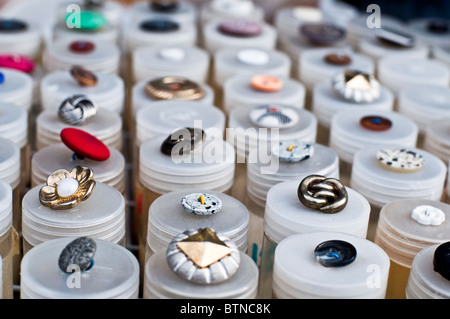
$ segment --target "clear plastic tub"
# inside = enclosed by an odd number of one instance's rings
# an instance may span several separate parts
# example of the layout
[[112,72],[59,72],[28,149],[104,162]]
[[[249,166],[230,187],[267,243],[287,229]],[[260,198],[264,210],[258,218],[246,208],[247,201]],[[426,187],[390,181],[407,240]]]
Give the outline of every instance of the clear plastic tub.
[[[426,248],[433,245],[449,241],[450,237],[450,224],[448,221],[450,213],[450,206],[438,200],[412,199],[400,199],[384,205],[380,213],[375,239],[375,243],[379,245],[389,256],[391,263],[386,299],[401,299],[405,298],[405,291],[414,257],[421,251]],[[434,207],[440,210],[444,213],[446,220],[439,225],[428,225],[422,224],[412,218],[412,212],[416,207],[421,205],[426,205]]]
[[255,21],[264,21],[265,17],[264,7],[256,5],[254,1],[228,1],[214,0],[209,2],[205,3],[200,6],[199,15],[199,20],[202,26],[211,21],[217,20],[220,21],[238,18]]
[[450,157],[450,115],[446,118],[434,121],[429,123],[424,135],[423,149],[435,155],[440,158],[445,164]]
[[433,263],[434,254],[436,250],[441,244],[436,244],[423,249],[414,257],[411,268],[405,292],[405,299],[450,299],[450,281],[442,276],[434,270]]
[[0,298],[5,299],[13,299],[13,256],[15,253],[13,248],[17,245],[14,239],[13,232],[15,232],[12,225],[13,213],[13,191],[11,187],[7,182],[0,180],[0,258],[0,280],[2,283],[0,286]]
[[2,73],[4,77],[4,82],[0,84],[0,103],[12,104],[20,107],[25,110],[30,114],[32,110],[33,100],[33,93],[34,83],[32,78],[30,75],[20,71],[7,68],[0,68],[0,73]]
[[[26,29],[19,31],[10,32],[6,31],[0,31],[0,53],[15,53],[27,56],[36,61],[40,58],[42,43],[41,38],[41,34],[39,26],[32,22],[21,20],[17,20],[27,25]],[[16,20],[15,17],[11,20]]]
[[115,74],[100,72],[94,72],[98,83],[94,86],[80,86],[68,71],[55,71],[44,76],[40,83],[41,110],[48,110],[57,111],[62,101],[68,97],[77,94],[85,95],[94,100],[99,108],[103,108],[119,114],[123,113],[125,101],[125,85],[122,78]]
[[96,248],[94,259],[95,263],[91,269],[81,272],[75,272],[71,274],[64,273],[58,266],[58,260],[62,250],[77,237],[69,237],[50,240],[37,246],[28,252],[24,257],[21,264],[21,271],[20,299],[137,299],[139,291],[139,267],[137,259],[128,249],[111,242],[95,238]]
[[44,184],[37,185],[28,191],[23,198],[22,211],[23,222],[22,224],[23,246],[24,257],[33,248],[53,239],[65,237],[86,236],[97,238],[121,245],[125,247],[126,242],[126,225],[125,198],[118,190],[106,184],[96,181],[96,185],[90,197],[76,206],[62,211],[53,209],[42,205],[39,199],[39,191]]
[[[315,232],[291,235],[279,243],[274,254],[273,281],[273,297],[279,299],[384,299],[389,270],[389,259],[387,255],[379,246],[368,240],[354,235],[337,232]],[[340,240],[348,243],[356,248],[356,258],[350,264],[339,267],[325,267],[314,258],[314,250],[319,244],[331,240]]]

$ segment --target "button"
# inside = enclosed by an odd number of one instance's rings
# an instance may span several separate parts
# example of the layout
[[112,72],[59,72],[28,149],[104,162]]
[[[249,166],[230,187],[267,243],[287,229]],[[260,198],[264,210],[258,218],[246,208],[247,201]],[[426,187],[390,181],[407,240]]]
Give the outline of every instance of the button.
[[5,80],[5,78],[4,73],[0,72],[0,84],[3,84]]
[[[79,26],[77,26],[76,30],[87,31],[91,31],[98,30],[104,27],[107,23],[107,21],[105,17],[101,14],[93,11],[81,11],[79,14]],[[68,19],[73,19],[73,13],[68,13],[65,18],[64,22],[69,22],[70,20]]]
[[98,80],[96,75],[92,72],[88,70],[81,66],[73,66],[69,71],[72,76],[77,82],[80,86],[94,86],[96,85]]
[[356,248],[351,244],[345,241],[339,240],[330,240],[321,243],[315,248],[314,253],[317,261],[322,265],[326,267],[341,267],[346,266],[350,264],[356,259],[357,253]]
[[177,0],[151,0],[150,2],[150,6],[151,10],[158,12],[162,12],[167,13],[173,12],[177,10],[179,6],[179,4]]
[[446,242],[444,243],[439,245],[436,249],[434,253],[433,259],[433,263],[434,271],[438,273],[443,277],[448,280],[450,280],[450,242]]
[[98,139],[94,136],[82,130],[75,128],[65,128],[61,130],[60,135],[61,141],[70,149],[75,153],[78,158],[85,158],[90,159],[96,161],[103,161],[107,160],[110,156],[110,150],[102,141]]
[[326,213],[332,214],[340,212],[346,207],[348,200],[348,195],[345,187],[338,179],[325,177],[320,175],[309,175],[303,179],[299,185],[297,192],[298,197],[301,203],[306,207]]
[[220,211],[222,207],[222,201],[218,197],[211,194],[201,193],[193,193],[187,195],[182,198],[181,203],[182,206],[185,211],[192,213],[196,215],[211,215],[216,213]]
[[13,19],[0,19],[0,32],[19,32],[27,30],[28,26],[25,22],[19,20]]
[[426,29],[427,30],[432,33],[439,34],[439,35],[449,33],[450,29],[449,22],[448,22],[445,20],[437,19],[433,19],[427,24]]
[[342,28],[332,24],[326,23],[305,23],[300,26],[300,34],[310,42],[316,45],[331,45],[344,40],[346,36],[346,31]]
[[410,47],[414,46],[416,41],[414,36],[400,31],[389,28],[381,28],[376,30],[376,35],[377,39],[383,43],[390,45],[401,47]]
[[272,149],[272,155],[278,159],[283,162],[300,162],[308,159],[312,157],[314,153],[314,149],[313,145],[305,142],[297,141],[282,141],[275,145]]
[[173,155],[175,156],[179,155],[180,156],[184,155],[184,152],[193,150],[197,147],[202,144],[206,136],[205,132],[201,129],[197,128],[183,128],[175,131],[166,138],[163,142],[160,149],[163,154],[171,156]]
[[260,127],[273,128],[287,128],[292,126],[298,123],[299,119],[299,115],[293,107],[289,107],[285,105],[277,104],[270,104],[268,105],[263,105],[254,107],[249,113],[249,117],[252,123]]
[[87,41],[73,41],[69,46],[69,50],[74,53],[86,54],[89,53],[93,52],[95,48],[95,44],[93,42]]
[[151,20],[147,20],[141,23],[140,25],[140,29],[144,31],[151,32],[173,32],[179,30],[180,27],[178,23],[174,21],[167,20],[161,19],[155,19]]
[[0,54],[0,67],[2,67],[21,71],[29,74],[33,72],[35,67],[35,65],[34,61],[25,56],[17,54]]
[[166,60],[173,61],[181,61],[185,59],[186,55],[186,51],[180,48],[164,48],[159,51],[159,56],[164,59]]
[[262,27],[259,23],[251,21],[243,20],[233,20],[221,22],[218,26],[218,31],[223,34],[238,37],[254,37],[260,35],[263,31]]
[[[60,254],[58,261],[58,265],[61,270],[66,273],[72,273],[77,270],[84,271],[91,269],[94,264],[94,260],[93,259],[96,252],[97,247],[95,242],[92,238],[86,237],[80,237],[70,242],[65,248],[64,248]],[[75,269],[71,268],[76,264],[80,269]]]
[[399,149],[389,148],[387,149],[383,149],[378,151],[376,155],[377,161],[384,167],[394,171],[403,172],[413,172],[423,168],[424,164],[424,160],[422,156],[416,152],[411,150],[403,149]]
[[256,49],[242,49],[244,50],[240,50],[237,54],[237,58],[240,62],[248,65],[252,65],[259,66],[264,65],[268,63],[270,58],[269,55],[265,51]]
[[183,77],[174,77],[170,76],[155,79],[150,81],[145,85],[144,89],[147,96],[153,99],[162,100],[198,100],[204,97],[205,91],[201,85],[193,81]]
[[338,65],[343,66],[351,64],[352,60],[350,56],[344,53],[329,53],[331,54],[327,54],[324,58],[324,61],[329,64],[334,65]]
[[251,87],[254,89],[258,91],[267,92],[276,92],[282,89],[283,84],[282,80],[277,77],[273,76],[265,75],[256,75],[251,78]]
[[445,213],[438,208],[428,205],[420,205],[412,210],[411,218],[418,222],[419,224],[426,225],[438,226],[442,224],[445,220]]
[[380,116],[373,115],[369,116],[365,116],[360,119],[360,125],[366,129],[373,131],[384,131],[389,130],[392,126],[392,121],[387,118]]
[[239,0],[238,1],[234,0],[213,0],[210,5],[213,11],[226,14],[234,17],[241,16],[247,16],[251,14],[254,10],[254,5],[253,1]]
[[331,81],[332,90],[346,100],[356,103],[369,103],[374,101],[380,97],[380,85],[373,75],[357,70],[347,69],[342,72],[339,72],[332,76]]

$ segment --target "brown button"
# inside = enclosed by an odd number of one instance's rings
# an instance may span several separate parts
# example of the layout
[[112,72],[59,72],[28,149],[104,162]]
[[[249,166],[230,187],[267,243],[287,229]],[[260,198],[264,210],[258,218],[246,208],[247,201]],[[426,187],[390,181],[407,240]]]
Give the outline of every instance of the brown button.
[[86,69],[81,66],[73,66],[70,70],[70,72],[74,79],[82,86],[94,86],[96,85],[98,80],[95,74],[92,72]]
[[360,119],[360,125],[369,130],[376,131],[385,131],[391,128],[392,126],[392,121],[387,118],[379,116],[366,116]]
[[334,65],[349,65],[352,61],[351,57],[345,54],[335,53],[330,53],[325,56],[324,59],[325,62]]
[[[175,146],[183,141],[190,141],[190,150],[193,150],[203,142],[206,136],[205,132],[201,129],[197,128],[183,128],[174,132],[167,137],[162,144],[160,149],[163,154],[171,156],[174,151],[173,150]],[[174,152],[181,156],[184,155],[185,148],[182,147],[186,145],[180,145],[178,152]]]
[[283,84],[283,82],[278,78],[273,76],[263,75],[256,75],[251,78],[251,87],[259,91],[270,92],[274,92],[278,91],[282,88]]
[[75,53],[79,53],[83,54],[92,52],[95,48],[95,44],[89,41],[73,41],[69,46],[69,50]]
[[164,77],[149,81],[144,88],[146,94],[151,98],[161,100],[198,100],[204,97],[205,93],[204,89],[197,83],[186,78],[182,77]]
[[221,33],[228,35],[239,37],[250,37],[257,36],[262,33],[262,28],[260,24],[256,22],[243,20],[234,20],[230,21],[226,21],[219,24],[218,29]]
[[345,39],[346,35],[346,31],[342,28],[328,23],[305,23],[301,25],[300,30],[301,35],[307,39],[312,43],[318,45],[330,45],[341,41]]

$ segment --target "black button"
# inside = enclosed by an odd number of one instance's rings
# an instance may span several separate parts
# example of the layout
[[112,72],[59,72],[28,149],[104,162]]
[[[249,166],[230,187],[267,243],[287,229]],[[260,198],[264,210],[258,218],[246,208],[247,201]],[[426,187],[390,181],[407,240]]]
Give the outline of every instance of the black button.
[[150,2],[151,11],[152,10],[157,12],[170,13],[176,11],[178,7],[178,1],[176,0],[154,0]]
[[145,21],[140,24],[140,28],[145,31],[154,32],[171,32],[176,31],[180,28],[178,23],[173,21],[160,19],[155,19],[157,20],[149,20]]
[[0,19],[0,32],[17,32],[26,30],[28,27],[26,23],[22,21],[13,19]]
[[434,271],[438,273],[445,278],[445,279],[450,280],[450,242],[446,242],[437,247],[435,251],[433,261]]
[[432,33],[440,34],[444,34],[449,32],[450,31],[450,27],[448,22],[444,20],[432,20],[428,23],[427,28],[427,30]]
[[70,273],[73,271],[67,268],[71,265],[77,265],[81,271],[88,270],[93,266],[93,258],[95,254],[96,250],[96,244],[94,240],[88,237],[80,237],[70,242],[65,248],[64,248],[59,257],[58,262],[59,267],[62,271]]
[[204,141],[205,137],[205,133],[202,129],[196,128],[184,128],[179,130],[178,130],[171,134],[166,138],[162,144],[160,149],[163,154],[171,156],[173,152],[180,155],[180,156],[184,155],[184,151],[187,147],[186,142],[179,145],[178,150],[173,151],[174,147],[183,141],[187,140],[188,144],[190,139],[190,150],[194,149]]
[[345,266],[351,263],[355,260],[357,253],[355,247],[351,244],[345,241],[337,240],[330,240],[322,243],[317,246],[314,251],[316,259],[321,264],[326,267],[340,267]]

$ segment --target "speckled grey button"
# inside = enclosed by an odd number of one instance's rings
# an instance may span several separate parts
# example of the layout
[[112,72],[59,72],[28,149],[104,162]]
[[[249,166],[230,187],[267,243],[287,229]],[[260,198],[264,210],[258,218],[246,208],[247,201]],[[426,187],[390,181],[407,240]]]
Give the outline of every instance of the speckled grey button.
[[294,125],[299,122],[299,117],[298,113],[294,110],[283,105],[277,104],[269,104],[255,107],[250,111],[249,116],[250,120],[256,125],[261,127],[272,128],[286,128],[290,127]]
[[213,195],[204,193],[193,193],[183,197],[181,201],[181,205],[187,212],[192,213],[196,215],[209,215],[214,214],[220,211],[222,207],[222,201],[217,197]]
[[308,159],[313,156],[314,150],[313,145],[305,142],[299,141],[281,141],[278,145],[274,146],[272,150],[272,155],[278,158],[282,161],[287,162],[300,162]]
[[376,156],[379,163],[384,166],[392,170],[405,172],[414,171],[421,169],[424,165],[424,158],[419,154],[417,152],[405,149],[383,149],[378,151]]
[[68,267],[72,265],[77,265],[81,271],[90,269],[93,265],[93,258],[95,254],[96,250],[96,244],[94,240],[90,238],[86,237],[81,237],[72,241],[64,248],[59,257],[58,264],[60,269],[64,272],[70,273],[72,272]]

